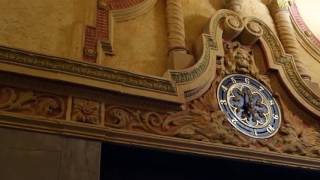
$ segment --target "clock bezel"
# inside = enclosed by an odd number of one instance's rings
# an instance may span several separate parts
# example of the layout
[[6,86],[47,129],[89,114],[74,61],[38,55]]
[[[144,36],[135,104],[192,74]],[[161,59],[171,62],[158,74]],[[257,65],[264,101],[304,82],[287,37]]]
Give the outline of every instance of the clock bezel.
[[[247,136],[257,139],[266,139],[271,137],[275,135],[279,130],[281,126],[282,120],[282,114],[281,109],[277,101],[272,94],[269,88],[267,88],[264,84],[252,77],[247,75],[241,74],[231,74],[226,76],[220,81],[220,82],[217,88],[216,97],[217,95],[217,102],[221,111],[225,113],[227,121],[238,131]],[[251,79],[249,80],[251,81],[255,81],[258,85],[263,87],[265,91],[262,95],[261,93],[260,96],[265,96],[265,93],[271,97],[274,103],[274,105],[278,114],[277,114],[273,112],[269,112],[272,114],[269,116],[273,117],[274,114],[278,115],[278,119],[274,120],[271,120],[268,125],[263,128],[266,128],[270,126],[270,124],[276,124],[277,125],[273,132],[271,134],[268,130],[269,134],[265,136],[260,136],[249,133],[238,127],[237,122],[233,123],[232,119],[238,117],[234,116],[234,115],[229,106],[228,101],[226,102],[227,104],[228,110],[223,110],[227,108],[225,108],[221,107],[223,106],[220,102],[220,100],[224,98],[220,98],[220,91],[223,91],[223,88],[221,87],[223,84],[227,79],[231,79],[233,77],[238,77],[240,76],[245,82],[245,78]],[[256,89],[258,88],[252,85],[248,84],[246,85]],[[237,119],[243,126],[248,126],[240,121],[241,120]],[[237,82],[235,83],[240,83],[245,84],[244,82]],[[229,86],[227,91],[229,91],[231,86]],[[253,128],[251,127],[254,130],[259,128]],[[272,108],[272,105],[270,105],[270,108]],[[273,121],[277,122],[273,123]],[[226,99],[228,98],[227,96]]]

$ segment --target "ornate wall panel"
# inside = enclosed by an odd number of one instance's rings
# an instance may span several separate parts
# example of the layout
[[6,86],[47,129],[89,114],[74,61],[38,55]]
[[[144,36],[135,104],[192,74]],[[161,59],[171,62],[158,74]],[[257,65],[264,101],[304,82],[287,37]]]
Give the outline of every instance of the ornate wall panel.
[[[296,167],[302,167],[312,169],[320,169],[320,134],[319,130],[320,104],[320,98],[305,84],[298,71],[293,56],[286,54],[278,38],[262,20],[248,17],[244,18],[235,12],[228,10],[219,10],[210,20],[197,44],[197,62],[192,66],[186,69],[176,70],[168,70],[165,77],[157,77],[133,73],[99,66],[94,64],[47,56],[4,47],[0,47],[0,126],[73,136],[118,143],[183,152],[231,158],[236,159]],[[275,136],[265,139],[256,139],[243,135],[230,124],[225,113],[220,110],[217,98],[217,86],[225,76],[236,73],[251,76],[268,88],[279,104],[282,112],[282,122],[278,132]],[[257,59],[266,61],[268,71],[264,75],[259,69]],[[265,57],[256,58],[253,49],[254,45],[264,50]],[[295,114],[294,109],[302,109],[303,115]]]

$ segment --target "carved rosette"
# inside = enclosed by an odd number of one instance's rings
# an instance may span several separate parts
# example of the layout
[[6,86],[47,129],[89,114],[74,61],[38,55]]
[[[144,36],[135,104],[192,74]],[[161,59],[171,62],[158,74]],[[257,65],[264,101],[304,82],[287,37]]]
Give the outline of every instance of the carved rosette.
[[12,87],[0,86],[0,111],[12,112],[14,113],[45,117],[57,119],[65,119],[66,113],[66,97],[54,95],[54,94],[45,93],[28,90],[21,89]]
[[72,107],[71,120],[73,121],[85,123],[92,124],[96,125],[100,123],[100,110],[101,112],[100,104],[101,103],[85,99],[75,98],[74,97]]

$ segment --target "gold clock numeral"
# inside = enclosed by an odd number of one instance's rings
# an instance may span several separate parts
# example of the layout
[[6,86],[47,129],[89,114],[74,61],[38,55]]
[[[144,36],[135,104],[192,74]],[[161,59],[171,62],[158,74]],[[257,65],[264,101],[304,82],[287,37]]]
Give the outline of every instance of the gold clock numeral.
[[264,89],[261,85],[259,88],[260,93],[261,92],[265,90]]
[[234,78],[233,76],[231,79],[234,84],[238,82],[234,79]]
[[221,100],[219,101],[222,105],[226,105],[227,103],[227,101],[225,100]]
[[233,124],[237,124],[238,120],[235,118],[234,118],[231,120]]
[[279,120],[279,116],[275,114],[273,114],[273,118],[277,120],[278,118]]
[[270,125],[266,128],[269,133],[271,133],[275,131],[274,127],[273,127]]
[[227,91],[229,89],[223,85],[221,85],[221,88],[225,91]]
[[269,104],[270,102],[270,105],[274,105],[274,104],[273,100],[270,100]]
[[245,82],[246,84],[250,84],[250,82],[249,78],[245,78]]

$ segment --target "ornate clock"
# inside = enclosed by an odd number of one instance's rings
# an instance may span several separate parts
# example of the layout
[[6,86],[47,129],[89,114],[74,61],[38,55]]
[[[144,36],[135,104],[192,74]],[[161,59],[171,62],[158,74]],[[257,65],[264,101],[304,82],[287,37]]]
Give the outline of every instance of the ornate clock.
[[273,97],[271,92],[263,85],[258,81],[248,76],[239,74],[231,74],[233,75],[226,76],[220,83],[218,87],[217,94],[218,101],[220,109],[225,113],[228,120],[236,129],[248,136],[255,138],[267,138],[273,136],[278,130],[280,126],[281,122],[281,114],[280,109],[276,101]]

